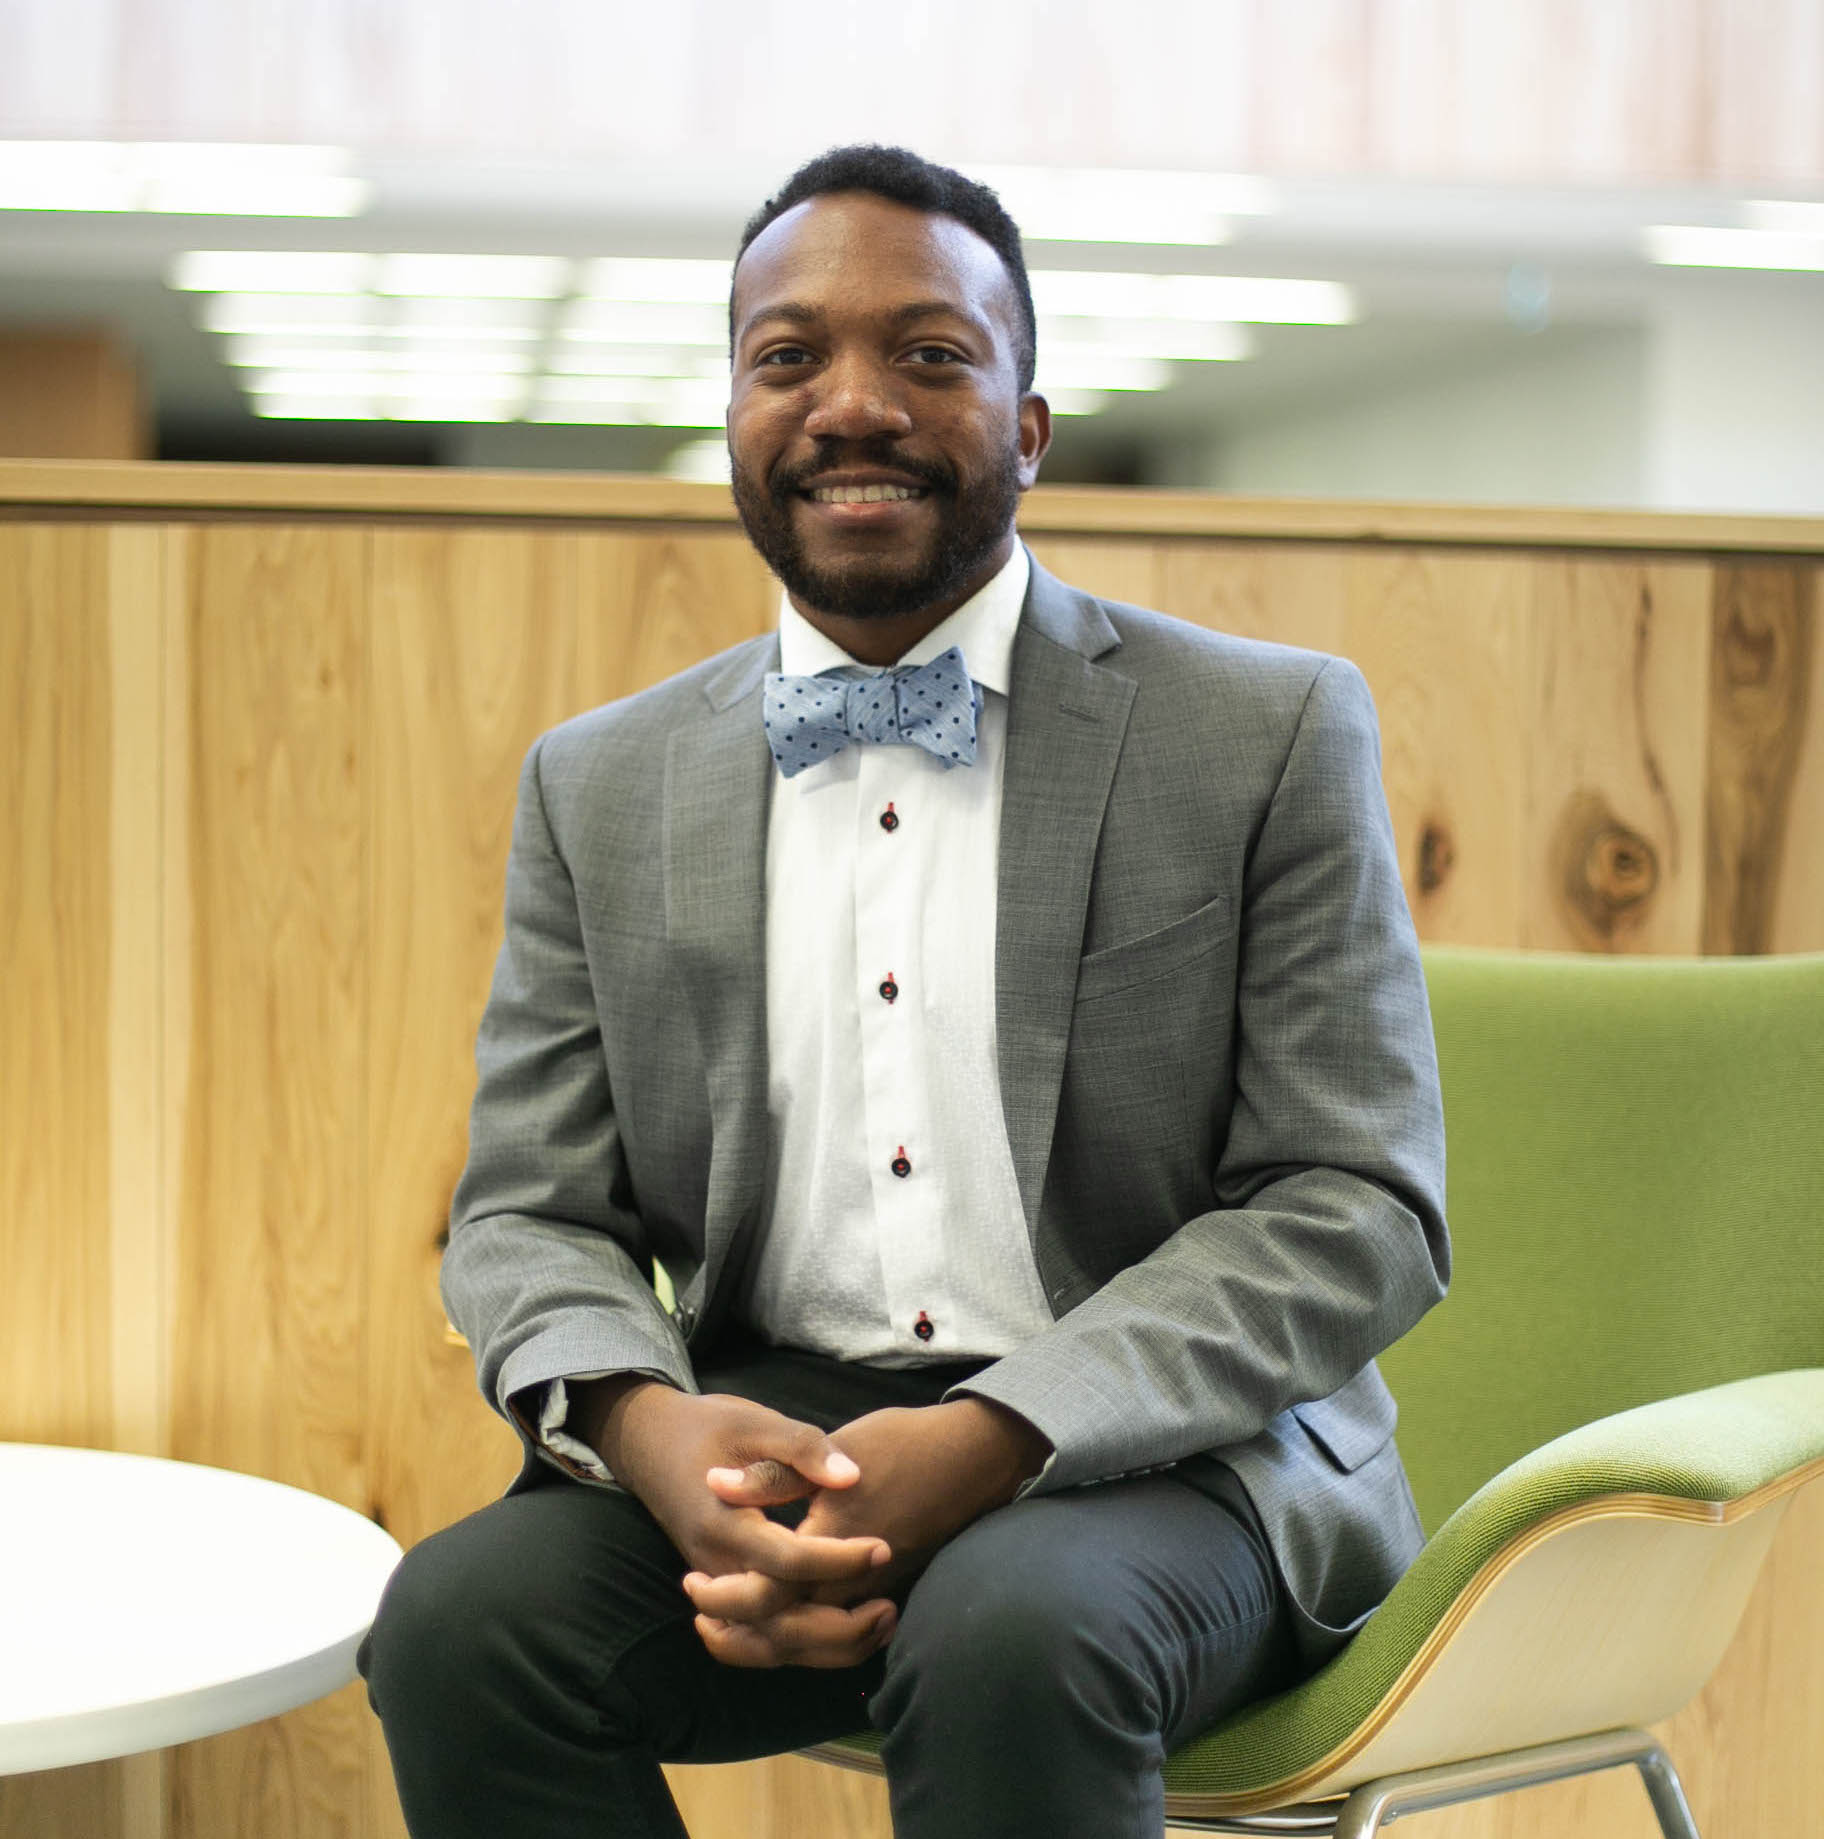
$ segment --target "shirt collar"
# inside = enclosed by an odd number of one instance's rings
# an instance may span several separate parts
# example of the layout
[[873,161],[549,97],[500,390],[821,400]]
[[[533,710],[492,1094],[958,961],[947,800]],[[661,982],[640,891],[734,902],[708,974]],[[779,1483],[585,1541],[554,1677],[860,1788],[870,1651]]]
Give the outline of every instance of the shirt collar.
[[[1029,581],[1030,565],[1024,545],[1016,541],[1011,558],[994,577],[898,660],[901,665],[914,666],[927,663],[953,646],[960,646],[973,681],[1004,696],[1009,693],[1013,644]],[[857,666],[857,661],[806,620],[782,592],[780,619],[780,668],[785,674],[809,676],[829,669]]]

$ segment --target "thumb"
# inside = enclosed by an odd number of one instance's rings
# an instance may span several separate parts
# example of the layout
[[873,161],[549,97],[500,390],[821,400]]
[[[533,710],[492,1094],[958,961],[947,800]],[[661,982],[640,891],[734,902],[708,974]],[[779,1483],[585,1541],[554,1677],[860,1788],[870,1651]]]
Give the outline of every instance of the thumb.
[[816,1484],[787,1464],[771,1459],[761,1459],[741,1467],[717,1466],[706,1471],[706,1481],[711,1491],[726,1504],[747,1507],[773,1506],[803,1498],[815,1490]]
[[796,1451],[792,1462],[769,1458],[757,1459],[741,1467],[719,1466],[707,1470],[706,1481],[718,1498],[731,1505],[761,1507],[777,1505],[806,1497],[822,1487],[847,1488],[859,1479],[860,1471],[854,1460],[819,1437],[816,1445]]

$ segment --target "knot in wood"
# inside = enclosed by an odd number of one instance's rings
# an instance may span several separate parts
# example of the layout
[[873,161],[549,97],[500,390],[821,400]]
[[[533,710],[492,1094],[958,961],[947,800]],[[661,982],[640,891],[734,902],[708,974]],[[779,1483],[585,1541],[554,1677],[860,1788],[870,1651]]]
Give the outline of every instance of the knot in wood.
[[1436,822],[1427,822],[1422,831],[1419,841],[1417,881],[1421,894],[1431,894],[1443,885],[1455,865],[1454,840],[1448,828]]
[[1756,608],[1738,599],[1731,605],[1723,632],[1721,650],[1724,675],[1730,688],[1760,687],[1767,684],[1774,675],[1783,635],[1777,622],[1767,617],[1765,609]]
[[1623,825],[1610,825],[1591,838],[1585,857],[1584,878],[1592,896],[1608,909],[1619,912],[1650,897],[1659,879],[1656,853],[1645,837]]
[[1657,888],[1660,872],[1657,851],[1648,838],[1616,816],[1599,793],[1586,790],[1570,799],[1558,828],[1557,851],[1563,898],[1574,925],[1595,943],[1612,944],[1618,931],[1637,922]]

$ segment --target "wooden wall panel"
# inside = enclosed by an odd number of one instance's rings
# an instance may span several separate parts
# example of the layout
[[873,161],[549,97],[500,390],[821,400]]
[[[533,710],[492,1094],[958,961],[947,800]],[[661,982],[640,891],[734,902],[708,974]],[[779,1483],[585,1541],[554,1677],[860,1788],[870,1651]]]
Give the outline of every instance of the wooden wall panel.
[[[1823,827],[1806,833],[1794,827],[1818,810],[1822,744],[1817,731],[1824,714],[1813,690],[1818,670],[1818,571],[1798,563],[1765,562],[1732,565],[1717,571],[1712,609],[1707,792],[1707,876],[1702,947],[1712,952],[1759,952],[1773,949],[1776,933],[1824,939],[1824,922],[1813,909],[1824,904],[1824,882],[1814,866]],[[1805,789],[1795,801],[1803,765]]]
[[1702,847],[1703,763],[1691,740],[1704,732],[1708,699],[1710,570],[1702,564],[1547,559],[1533,564],[1532,672],[1522,716],[1529,768],[1527,869],[1517,943],[1533,948],[1693,952],[1699,948],[1704,868]]
[[575,699],[564,713],[587,708],[645,688],[733,644],[767,630],[776,623],[780,589],[739,533],[733,530],[651,531],[598,537],[582,542],[577,554],[579,614]]
[[12,1310],[0,1344],[0,1437],[106,1445],[112,1419],[108,1036],[109,1032],[111,736],[106,530],[18,526],[0,532],[0,872],[0,963],[6,967],[6,1026],[0,1032],[0,1263],[6,1290],[31,1306]]
[[[183,1146],[172,1454],[291,1482],[358,1508],[369,1504],[363,1464],[366,1182],[365,727],[369,618],[366,535],[304,527],[229,527],[200,536],[188,626],[190,984],[188,1114]],[[358,1696],[346,1693],[286,1717],[180,1749],[174,1767],[175,1831],[201,1835],[214,1823],[276,1839],[346,1833],[365,1792],[370,1744]]]
[[574,707],[576,632],[574,546],[520,533],[385,532],[373,538],[370,879],[366,926],[371,999],[367,1117],[368,1477],[383,1523],[408,1545],[497,1495],[517,1467],[517,1442],[479,1398],[469,1351],[448,1333],[436,1283],[450,1195],[465,1159],[475,1031],[501,932],[502,886],[519,764],[533,737]]
[[1785,796],[1785,821],[1771,840],[1779,861],[1772,894],[1768,949],[1779,952],[1824,950],[1824,567],[1812,565],[1803,569],[1801,608],[1803,642],[1793,651],[1799,734]]
[[1032,552],[1042,565],[1063,580],[1105,598],[1151,607],[1165,606],[1160,554],[1157,545],[1134,539],[1055,536],[1035,536],[1031,541]]
[[1514,945],[1522,893],[1529,871],[1525,829],[1528,702],[1524,692],[1532,654],[1532,612],[1523,578],[1490,555],[1390,553],[1356,555],[1348,562],[1344,625],[1329,644],[1362,668],[1376,702],[1381,728],[1383,774],[1407,898],[1422,939]]

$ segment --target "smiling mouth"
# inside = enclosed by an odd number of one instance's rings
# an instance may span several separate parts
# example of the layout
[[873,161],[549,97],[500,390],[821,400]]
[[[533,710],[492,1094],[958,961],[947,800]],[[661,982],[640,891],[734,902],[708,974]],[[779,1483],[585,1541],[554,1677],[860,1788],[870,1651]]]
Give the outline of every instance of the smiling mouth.
[[814,502],[825,504],[867,504],[916,500],[928,495],[926,488],[889,484],[870,484],[820,487],[809,489],[804,495]]

